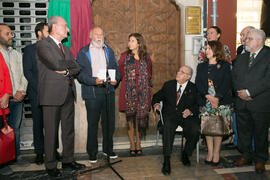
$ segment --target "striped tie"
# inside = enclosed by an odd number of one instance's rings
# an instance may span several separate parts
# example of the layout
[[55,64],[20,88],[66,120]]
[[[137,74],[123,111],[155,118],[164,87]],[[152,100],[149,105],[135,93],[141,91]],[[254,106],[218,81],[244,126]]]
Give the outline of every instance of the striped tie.
[[255,59],[255,57],[256,53],[252,53],[252,54],[249,59],[249,67],[252,65]]
[[177,92],[177,93],[176,106],[178,104],[181,94],[181,89],[182,85],[181,84]]

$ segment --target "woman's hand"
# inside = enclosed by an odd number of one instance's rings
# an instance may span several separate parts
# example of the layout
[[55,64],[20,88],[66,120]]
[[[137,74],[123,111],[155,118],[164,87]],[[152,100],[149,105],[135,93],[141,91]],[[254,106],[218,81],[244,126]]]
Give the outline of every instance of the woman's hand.
[[211,103],[212,107],[213,108],[217,108],[219,103],[219,99],[215,97],[208,94],[208,95],[205,96],[210,103]]

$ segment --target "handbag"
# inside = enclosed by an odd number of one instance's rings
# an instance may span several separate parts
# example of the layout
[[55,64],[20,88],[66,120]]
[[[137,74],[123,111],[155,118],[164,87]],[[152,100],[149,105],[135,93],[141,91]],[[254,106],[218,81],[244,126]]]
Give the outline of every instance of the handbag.
[[3,118],[3,122],[4,128],[3,126],[0,130],[0,164],[3,164],[12,160],[15,159],[15,136],[13,128],[8,125],[6,120],[6,116],[3,109],[0,110],[2,110]]
[[226,118],[227,117],[216,115],[205,115],[201,117],[201,134],[207,135],[210,136],[220,136],[229,135],[231,132],[230,124],[228,122]]

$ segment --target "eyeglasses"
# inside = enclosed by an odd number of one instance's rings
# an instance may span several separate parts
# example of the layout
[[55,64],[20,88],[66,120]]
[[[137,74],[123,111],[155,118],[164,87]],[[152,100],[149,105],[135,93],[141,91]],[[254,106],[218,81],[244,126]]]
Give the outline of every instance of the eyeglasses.
[[11,32],[12,39],[13,38],[17,37],[15,36],[17,35],[13,32]]

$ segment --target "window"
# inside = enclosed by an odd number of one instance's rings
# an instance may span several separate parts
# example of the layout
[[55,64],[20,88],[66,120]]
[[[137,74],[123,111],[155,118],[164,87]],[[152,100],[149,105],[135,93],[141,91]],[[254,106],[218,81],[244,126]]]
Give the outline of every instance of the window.
[[1,0],[0,5],[0,14],[2,14],[2,16],[0,16],[0,22],[6,23],[6,24],[10,26],[12,30],[16,35],[14,39],[14,48],[20,52],[23,52],[24,47],[29,44],[34,43],[36,40],[34,29],[37,23],[42,22],[47,22],[47,18],[48,0]]

